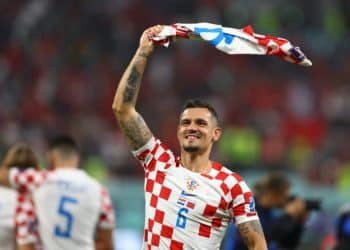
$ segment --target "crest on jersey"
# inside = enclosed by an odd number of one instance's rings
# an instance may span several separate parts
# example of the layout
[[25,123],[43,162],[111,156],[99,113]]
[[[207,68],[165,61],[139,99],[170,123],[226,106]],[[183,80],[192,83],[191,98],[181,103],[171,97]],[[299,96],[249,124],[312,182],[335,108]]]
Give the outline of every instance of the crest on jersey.
[[188,179],[186,183],[187,190],[192,192],[198,188],[199,186],[199,184],[195,181],[196,180]]

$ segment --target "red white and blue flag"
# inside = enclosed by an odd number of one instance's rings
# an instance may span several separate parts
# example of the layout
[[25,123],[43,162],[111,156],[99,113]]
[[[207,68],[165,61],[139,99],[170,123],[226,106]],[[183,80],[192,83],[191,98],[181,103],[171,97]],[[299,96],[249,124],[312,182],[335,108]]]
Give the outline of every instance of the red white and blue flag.
[[159,35],[152,39],[167,47],[174,37],[178,37],[197,40],[200,39],[208,42],[219,50],[230,55],[237,54],[273,55],[280,57],[289,62],[305,66],[311,66],[312,62],[307,58],[300,48],[291,44],[287,39],[278,37],[258,34],[254,32],[253,28],[249,25],[241,29],[232,28],[210,23],[191,23],[190,24],[178,23],[171,25],[165,25]]

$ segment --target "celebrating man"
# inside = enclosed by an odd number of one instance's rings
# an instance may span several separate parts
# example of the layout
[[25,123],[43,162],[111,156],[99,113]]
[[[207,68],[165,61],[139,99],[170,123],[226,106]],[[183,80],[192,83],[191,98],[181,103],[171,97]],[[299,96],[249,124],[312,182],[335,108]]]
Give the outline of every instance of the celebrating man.
[[139,47],[121,79],[114,98],[113,107],[116,117],[133,153],[143,166],[145,171],[145,185],[146,213],[143,249],[199,249],[218,250],[230,219],[233,219],[248,248],[263,250],[267,249],[263,232],[255,209],[253,194],[241,177],[220,164],[209,159],[213,144],[220,138],[221,132],[216,111],[209,104],[196,100],[188,102],[181,113],[177,131],[177,136],[182,150],[179,159],[159,140],[155,138],[141,116],[135,108],[142,76],[148,59],[155,47],[153,39],[162,30],[162,26],[158,25],[145,30],[141,37]]

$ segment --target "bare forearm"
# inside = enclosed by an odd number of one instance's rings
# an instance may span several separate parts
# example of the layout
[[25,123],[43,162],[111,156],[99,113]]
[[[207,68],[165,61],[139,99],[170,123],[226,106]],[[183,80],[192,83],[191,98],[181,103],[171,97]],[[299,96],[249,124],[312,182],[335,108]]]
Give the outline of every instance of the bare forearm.
[[152,37],[156,36],[162,30],[162,26],[158,25],[149,28],[144,31],[140,39],[139,47],[123,75],[119,83],[113,102],[113,109],[116,117],[131,149],[134,150],[138,149],[147,143],[153,136],[149,128],[140,114],[135,109],[137,99],[140,88],[141,81],[147,62],[148,58],[153,52],[155,45],[153,42]]
[[249,250],[267,250],[267,246],[263,231],[260,223],[257,219],[256,221],[254,221],[243,223],[238,225],[238,229],[240,233],[242,238],[247,246]]
[[140,49],[138,49],[135,54],[129,65],[123,75],[120,81],[114,98],[113,105],[113,110],[118,117],[118,113],[122,113],[129,110],[130,108],[134,109],[135,107],[139,91],[142,77],[147,63],[148,55]]
[[147,55],[140,48],[136,53],[122,77],[116,92],[113,105],[113,110],[123,132],[126,137],[129,146],[134,150],[138,149],[146,143],[152,136],[152,134],[150,130],[140,114],[136,111],[135,107],[138,94],[140,88],[141,80],[147,61]]

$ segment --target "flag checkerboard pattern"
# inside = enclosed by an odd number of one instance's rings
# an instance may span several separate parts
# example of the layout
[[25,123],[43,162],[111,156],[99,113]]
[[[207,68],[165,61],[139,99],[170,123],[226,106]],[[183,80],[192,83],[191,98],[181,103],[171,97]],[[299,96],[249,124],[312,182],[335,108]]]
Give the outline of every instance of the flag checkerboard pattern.
[[311,66],[312,63],[298,46],[294,46],[289,40],[279,37],[259,34],[255,33],[251,25],[248,25],[241,29],[238,29],[230,27],[224,27],[218,24],[202,22],[200,23],[177,23],[170,25],[165,25],[159,35],[153,38],[153,40],[162,45],[167,47],[173,39],[171,38],[176,37],[199,40],[203,40],[208,42],[220,51],[230,55],[239,54],[272,55],[274,55],[292,63],[304,66]]
[[28,244],[33,243],[36,245],[36,249],[41,249],[40,238],[38,234],[37,228],[37,219],[35,213],[35,209],[34,204],[31,198],[28,194],[19,193],[17,197],[17,203],[15,211],[16,237],[18,244]]

